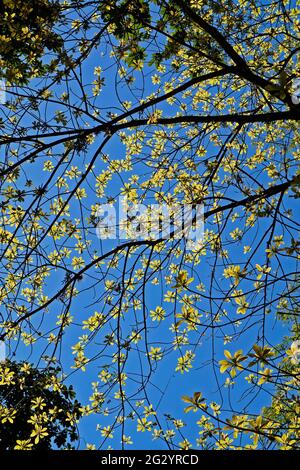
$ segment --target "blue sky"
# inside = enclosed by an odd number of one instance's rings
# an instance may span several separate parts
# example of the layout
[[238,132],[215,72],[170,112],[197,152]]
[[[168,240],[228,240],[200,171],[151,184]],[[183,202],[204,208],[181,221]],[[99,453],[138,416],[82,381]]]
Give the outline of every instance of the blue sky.
[[[190,344],[182,350],[198,348],[193,369],[184,375],[175,371],[178,354],[167,350],[172,339],[170,328],[174,318],[170,309],[164,324],[158,326],[149,319],[148,326],[149,346],[160,346],[167,354],[164,361],[158,362],[153,379],[148,384],[149,401],[153,404],[162,423],[166,423],[165,414],[170,413],[174,419],[183,419],[188,425],[182,431],[184,436],[194,442],[198,428],[196,422],[198,418],[194,413],[183,414],[184,404],[181,399],[182,395],[190,395],[200,390],[209,402],[216,401],[229,411],[242,408],[246,413],[259,412],[261,407],[270,403],[270,395],[262,389],[257,398],[253,391],[240,402],[239,398],[248,387],[247,383],[236,385],[231,390],[224,388],[225,377],[218,372],[217,361],[222,358],[224,349],[228,349],[233,352],[240,348],[247,352],[258,339],[260,332],[251,318],[242,322],[249,328],[246,334],[239,335],[238,329],[230,325],[212,335],[201,332],[190,334]],[[99,271],[93,270],[78,284],[82,293],[72,303],[70,310],[74,318],[72,327],[67,329],[62,341],[61,358],[65,372],[68,376],[67,382],[73,384],[78,398],[83,404],[87,403],[92,392],[91,383],[97,381],[97,375],[105,362],[105,358],[88,365],[85,373],[71,369],[73,357],[71,348],[85,331],[81,329],[81,322],[95,311],[102,311],[101,294],[103,290],[103,280],[91,288],[94,281],[89,275],[99,276]],[[155,90],[151,80],[151,69],[146,67],[142,74],[136,73],[136,88],[141,90],[134,96],[127,85],[115,87],[117,71],[112,59],[100,48],[86,60],[82,71],[84,83],[89,83],[85,90],[91,92],[94,67],[101,66],[105,80],[103,91],[96,100],[97,106],[103,110],[101,117],[106,118],[106,111],[122,113],[119,99],[133,101],[133,106]],[[268,231],[270,222],[261,217],[258,231],[250,229],[241,242],[237,241],[230,255],[234,262],[243,266],[247,259],[243,249],[244,245],[253,245]],[[111,423],[111,417],[93,416],[83,419],[79,426],[81,433],[81,448],[88,442],[101,445],[100,432],[95,429],[97,424],[106,425]],[[128,392],[135,394],[137,385],[135,381],[141,370],[141,364],[146,374],[148,368],[145,347],[130,354],[126,368],[129,379]],[[124,433],[133,437],[134,444],[131,448],[159,449],[166,447],[161,440],[152,440],[149,433],[136,433],[136,423],[127,420]],[[132,174],[138,174],[142,181],[146,176],[147,169],[141,160],[133,170],[122,176],[123,180],[117,175],[112,179],[106,196],[115,196]],[[275,320],[274,309],[266,318],[265,335],[270,343],[277,344],[287,330],[285,325]],[[144,292],[148,311],[162,304],[165,292],[173,286],[155,286],[149,281]],[[212,273],[212,256],[208,254],[194,271],[193,290],[200,281],[208,288]],[[43,157],[30,166],[25,166],[24,183],[29,176],[34,184],[42,185],[50,175],[43,171],[43,163],[49,157]],[[37,362],[47,343],[43,339],[38,339],[33,348],[18,345],[17,359]],[[84,260],[88,263],[94,250],[105,252],[116,246],[118,240],[99,241],[94,232],[90,249],[83,254]],[[100,199],[95,195],[94,179],[92,175],[87,178],[84,217],[89,214],[89,207],[97,203],[106,202],[106,198]],[[115,135],[103,151],[113,159],[122,159],[125,154],[125,147]],[[82,170],[88,162],[99,145],[100,135],[85,154],[75,155],[71,165],[75,164]],[[64,271],[56,270],[50,278],[47,287],[50,296],[64,283]],[[44,328],[50,331],[55,325],[56,317],[61,305],[58,301],[44,317]],[[139,316],[143,312],[129,308],[123,328],[129,331],[136,320],[135,313]],[[46,120],[50,120],[57,107],[51,104],[42,105],[40,109]],[[83,217],[78,202],[72,198],[70,212],[73,219]],[[111,439],[107,440],[102,447],[120,448],[120,431]],[[98,354],[101,349],[101,341],[98,337],[88,348],[90,357]],[[229,238],[230,231],[237,227],[243,229],[245,224],[243,218],[239,223],[228,222],[224,238]],[[266,264],[264,246],[260,244],[255,257],[256,263]],[[98,175],[107,165],[100,159],[96,160],[94,172]],[[235,188],[228,187],[225,195],[232,198],[240,197]],[[177,109],[165,104],[160,106],[169,117]],[[21,121],[26,126],[30,127],[35,119],[26,114]],[[222,264],[216,266],[217,279],[224,282]],[[209,308],[218,309],[203,298],[201,306],[212,314]],[[66,89],[63,84],[54,86],[55,95],[59,96]],[[112,332],[110,323],[101,330],[101,338]],[[233,335],[234,341],[224,347],[224,335]],[[79,104],[74,95],[80,91],[76,83],[73,87],[73,104]],[[207,142],[208,154],[214,154],[219,150]],[[228,306],[229,317],[237,318],[234,307]],[[110,269],[109,278],[119,275],[118,270]],[[208,221],[205,228],[214,229],[214,222]],[[268,184],[268,177],[263,175],[260,184]],[[48,196],[54,196],[56,189],[53,185]],[[44,245],[47,250],[53,249],[50,241]],[[283,282],[277,288],[279,293],[285,287]],[[289,197],[288,204],[294,208],[294,201]],[[145,398],[143,392],[136,395],[137,399]],[[40,320],[39,316],[32,322],[37,326]],[[88,119],[84,118],[81,125],[86,127]],[[245,281],[245,285],[252,286],[252,281]],[[132,399],[131,404],[134,410],[136,400]],[[114,407],[113,397],[108,405]],[[293,268],[287,262],[286,270]],[[172,263],[179,262],[174,256]],[[248,153],[254,150],[249,145]],[[62,146],[57,149],[58,153],[62,151]],[[49,207],[51,200],[44,206]],[[51,352],[51,346],[46,353]]]

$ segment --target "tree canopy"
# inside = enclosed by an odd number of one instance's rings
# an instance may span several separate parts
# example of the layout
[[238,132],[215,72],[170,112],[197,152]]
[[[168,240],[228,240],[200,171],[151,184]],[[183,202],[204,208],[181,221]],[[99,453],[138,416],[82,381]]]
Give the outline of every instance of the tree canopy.
[[5,360],[0,367],[1,378],[0,387],[0,450],[47,450],[53,447],[58,448],[62,447],[72,449],[72,442],[79,440],[76,424],[81,414],[80,405],[75,399],[75,394],[72,387],[61,384],[59,378],[59,370],[51,367],[44,371],[40,371],[28,363],[24,362],[19,363]]
[[61,51],[62,45],[62,39],[59,34],[52,29],[54,25],[60,17],[60,9],[59,2],[50,0],[4,0],[0,2],[0,36],[1,40],[0,51],[0,78],[5,77],[9,82],[18,83],[26,83],[32,78],[40,75],[46,72],[47,68],[47,57],[45,57],[47,52],[56,52]]
[[[300,118],[299,3],[294,0],[152,0],[56,1],[40,0],[17,2],[1,1],[0,44],[1,76],[7,80],[6,102],[0,105],[1,185],[1,242],[0,340],[5,342],[9,359],[28,360],[46,372],[59,367],[61,387],[73,385],[83,403],[70,422],[72,438],[77,439],[73,423],[82,415],[82,423],[92,423],[93,431],[86,436],[82,431],[80,445],[92,449],[145,447],[179,449],[299,449],[300,430],[299,367],[300,356],[299,317],[299,223],[297,216],[299,198]],[[149,208],[154,203],[174,208],[203,206],[204,235],[194,243],[174,233],[138,238],[136,228],[150,225],[148,214],[140,212],[129,219],[126,238],[111,236],[110,227],[102,228],[101,206],[116,208],[120,196],[126,197],[125,208],[140,203]],[[14,401],[4,411],[0,436],[14,419]],[[52,421],[41,424],[47,429],[38,444],[49,446]],[[21,436],[29,448],[35,443],[35,436]],[[162,212],[152,210],[157,220],[162,222]],[[60,446],[68,445],[65,433]]]

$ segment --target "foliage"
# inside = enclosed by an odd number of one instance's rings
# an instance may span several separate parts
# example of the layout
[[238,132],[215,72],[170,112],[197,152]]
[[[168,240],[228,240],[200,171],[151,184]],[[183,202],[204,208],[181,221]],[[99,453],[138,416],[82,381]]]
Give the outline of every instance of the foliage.
[[53,28],[60,16],[60,9],[58,1],[46,0],[1,0],[0,6],[0,78],[4,78],[13,83],[24,83],[28,82],[30,78],[39,76],[46,72],[47,66],[42,60],[45,56],[45,51],[59,51],[62,46],[62,40],[58,33],[54,32]]
[[77,428],[76,424],[81,414],[79,402],[75,398],[75,393],[72,386],[67,387],[59,379],[59,369],[51,367],[45,370],[38,370],[28,363],[24,362],[19,363],[7,360],[1,363],[0,376],[0,450],[7,450],[17,449],[24,450],[48,450],[55,444],[55,448],[72,448],[72,443],[78,439]]
[[[299,449],[299,225],[298,221],[299,185],[299,105],[295,99],[295,81],[300,75],[299,48],[299,6],[296,1],[212,0],[131,0],[54,3],[54,14],[29,18],[40,25],[35,60],[49,65],[37,73],[22,61],[33,45],[32,40],[22,46],[17,36],[16,56],[5,57],[15,76],[21,70],[20,80],[30,80],[27,85],[7,88],[7,102],[1,106],[0,124],[3,159],[0,169],[1,193],[1,309],[0,340],[5,341],[9,354],[22,355],[27,348],[36,363],[60,368],[85,397],[82,413],[91,422],[98,421],[88,449],[137,445],[140,432],[150,448],[154,438],[163,448],[244,449]],[[151,219],[146,211],[130,216],[126,239],[105,239],[114,231],[103,223],[102,204],[115,207],[119,196],[126,196],[123,210],[135,203],[169,205],[173,219],[176,206],[204,204],[204,234],[193,244],[177,233],[136,238],[137,227],[150,227]],[[150,208],[156,222],[162,220],[160,209]],[[19,3],[4,2],[6,8],[21,8]],[[51,43],[45,43],[44,30]]]

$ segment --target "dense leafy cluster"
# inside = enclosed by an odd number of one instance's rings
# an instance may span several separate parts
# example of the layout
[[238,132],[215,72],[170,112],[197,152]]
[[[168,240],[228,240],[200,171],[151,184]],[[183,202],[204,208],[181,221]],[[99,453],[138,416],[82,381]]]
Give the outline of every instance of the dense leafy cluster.
[[[55,3],[49,19],[40,15],[48,26],[40,28],[37,41],[29,41],[7,61],[15,77],[36,78],[34,69],[23,70],[23,54],[50,64],[44,75],[25,86],[7,87],[7,102],[0,107],[1,146],[4,154],[0,169],[1,192],[0,263],[0,340],[5,341],[7,350],[21,355],[28,348],[33,361],[48,368],[57,365],[85,398],[81,411],[86,420],[96,424],[92,435],[85,436],[87,449],[138,446],[141,432],[146,444],[175,449],[299,449],[299,262],[300,250],[298,213],[300,172],[300,108],[295,99],[295,81],[300,75],[299,46],[299,6],[296,1],[212,0],[123,0],[105,1]],[[184,237],[148,231],[144,239],[137,236],[140,226],[150,230],[152,221],[163,223],[162,204],[169,207],[171,220],[182,205],[204,206],[204,230],[201,238],[191,243]],[[151,208],[116,221],[116,226],[126,226],[127,238],[117,238],[112,215],[108,222],[104,213],[120,204],[124,212],[138,202]],[[58,21],[64,50],[52,60],[57,40],[47,32],[56,30]],[[21,8],[21,3],[4,2],[6,9]],[[5,23],[6,38],[10,22]]]
[[60,9],[59,2],[51,0],[2,0],[0,3],[0,78],[4,78],[13,83],[25,83],[34,77],[40,76],[46,72],[49,62],[45,56],[46,52],[54,51],[58,52],[62,46],[62,39],[58,33],[54,32],[53,28],[60,18]]
[[45,450],[53,448],[72,448],[74,441],[78,441],[77,422],[81,415],[80,404],[75,398],[75,394],[72,386],[67,387],[59,380],[59,369],[50,367],[46,370],[38,370],[28,363],[24,362],[19,363],[8,360],[0,363],[0,450]]

